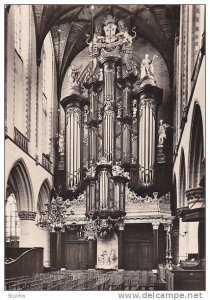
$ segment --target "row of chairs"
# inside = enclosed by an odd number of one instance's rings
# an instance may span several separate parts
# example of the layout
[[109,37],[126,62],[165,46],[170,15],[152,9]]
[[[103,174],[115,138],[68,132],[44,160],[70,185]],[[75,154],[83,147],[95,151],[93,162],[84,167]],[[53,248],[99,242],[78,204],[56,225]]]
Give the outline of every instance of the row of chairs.
[[[76,290],[83,289],[90,286],[90,287],[94,285],[96,280],[96,276],[102,272],[94,271],[96,272],[88,271],[72,271],[69,270],[65,271],[57,271],[49,273],[45,273],[37,274],[31,277],[21,277],[9,279],[5,281],[5,289],[8,290],[65,290]],[[91,282],[93,282],[92,284],[91,286]],[[88,286],[87,285],[88,282]]]
[[166,284],[164,280],[157,280],[157,274],[155,274],[151,271],[111,271],[105,272],[101,270],[82,270],[78,270],[74,271],[70,270],[65,270],[61,271],[56,271],[48,273],[37,274],[31,277],[27,277],[15,278],[5,281],[5,290],[42,290],[46,291],[51,290],[60,290],[64,291],[73,290],[143,290],[166,290]]
[[115,272],[111,274],[111,280],[110,289],[113,290],[146,290],[148,289],[153,290],[157,281],[157,275],[155,274],[151,271],[123,271],[125,272],[121,272],[121,274]]

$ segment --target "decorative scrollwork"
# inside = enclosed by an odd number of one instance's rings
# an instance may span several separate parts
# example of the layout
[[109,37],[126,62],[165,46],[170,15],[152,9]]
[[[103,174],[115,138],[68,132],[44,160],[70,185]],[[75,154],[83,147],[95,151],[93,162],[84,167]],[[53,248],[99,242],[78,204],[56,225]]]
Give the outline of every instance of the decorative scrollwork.
[[89,177],[95,177],[96,173],[96,167],[94,167],[93,165],[87,170],[86,174],[86,178]]
[[89,112],[88,105],[86,105],[84,106],[83,115],[83,119],[84,123],[87,123],[88,121]]
[[113,165],[112,168],[112,174],[114,177],[117,176],[115,177],[119,176],[124,177],[128,179],[130,179],[129,172],[125,172],[124,169],[125,168],[123,168],[119,165],[115,164],[117,165]]
[[138,106],[137,105],[137,101],[138,100],[134,99],[132,105],[133,118],[136,118],[137,116]]

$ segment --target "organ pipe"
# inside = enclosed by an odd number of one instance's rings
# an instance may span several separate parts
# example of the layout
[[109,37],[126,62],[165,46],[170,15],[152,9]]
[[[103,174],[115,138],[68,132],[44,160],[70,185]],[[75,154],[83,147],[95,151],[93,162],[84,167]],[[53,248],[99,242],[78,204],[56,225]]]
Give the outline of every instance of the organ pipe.
[[66,143],[65,147],[66,153],[66,162],[65,166],[66,174],[66,189],[74,191],[78,189],[81,179],[81,161],[82,163],[81,156],[82,158],[81,151],[81,143],[83,143],[82,138],[82,117],[81,119],[82,113],[82,99],[78,95],[73,93],[73,94],[63,99],[61,103],[65,110],[65,116],[66,120],[65,124],[66,128],[65,127],[66,135]]
[[156,100],[152,98],[147,98],[141,97],[139,105],[139,138],[138,136],[139,142],[139,151],[138,155],[139,163],[139,181],[142,186],[151,186],[154,182],[154,178],[155,156],[155,142],[156,120],[156,106],[157,108]]

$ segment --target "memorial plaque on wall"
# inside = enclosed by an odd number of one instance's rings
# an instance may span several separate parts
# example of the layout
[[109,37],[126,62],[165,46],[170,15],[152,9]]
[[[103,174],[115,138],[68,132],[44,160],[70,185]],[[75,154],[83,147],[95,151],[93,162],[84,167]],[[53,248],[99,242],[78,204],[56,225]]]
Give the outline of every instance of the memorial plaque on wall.
[[97,242],[97,264],[96,268],[101,269],[118,269],[118,237],[115,233],[111,239],[98,239]]

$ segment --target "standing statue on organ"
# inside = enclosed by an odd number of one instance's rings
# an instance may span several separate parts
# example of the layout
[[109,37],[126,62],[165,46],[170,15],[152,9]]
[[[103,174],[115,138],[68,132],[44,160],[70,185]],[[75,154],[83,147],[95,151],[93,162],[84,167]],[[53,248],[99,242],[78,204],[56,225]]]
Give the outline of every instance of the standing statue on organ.
[[79,76],[81,72],[82,66],[82,65],[79,67],[74,66],[76,65],[71,65],[71,66],[68,73],[69,77],[69,82],[70,86],[79,85]]
[[60,154],[64,154],[64,139],[65,141],[64,136],[64,130],[61,130],[61,133],[59,135],[59,143],[58,141],[59,146],[59,150],[58,150]]
[[156,57],[159,57],[156,55],[154,55],[152,59],[149,58],[149,54],[145,54],[145,56],[143,60],[142,59],[141,68],[141,78],[145,77],[146,76],[153,76],[154,78],[154,69],[153,62]]
[[163,120],[161,120],[159,121],[158,134],[158,145],[163,145],[164,143],[164,139],[168,138],[166,136],[166,128],[170,127],[169,126],[168,124],[163,123]]
[[[132,36],[128,33],[128,29],[125,22],[123,21],[125,20],[119,20],[118,23],[118,27],[119,33],[116,34],[116,36],[120,39],[124,40],[124,42],[126,42],[131,48],[132,44],[132,40],[136,37],[135,26],[132,30],[132,31],[134,34],[134,36]],[[122,50],[124,50],[123,48]]]
[[86,173],[86,177],[95,177],[96,173],[96,166],[95,168],[92,164],[89,169],[88,169]]
[[87,35],[88,39],[87,40],[86,42],[89,46],[89,50],[91,54],[92,58],[92,73],[94,73],[96,69],[98,63],[97,58],[98,57],[100,53],[99,52],[98,43],[104,42],[106,37],[102,36],[102,28],[100,24],[99,24],[95,26],[95,30],[93,38],[93,39],[90,43],[88,40],[90,37],[91,36]]
[[136,37],[136,33],[133,27],[132,31],[134,34],[134,36],[132,36],[128,33],[128,29],[124,21],[123,20],[119,20],[118,23],[118,27],[119,33],[116,34],[116,35],[120,41],[121,40],[123,44],[122,45],[122,50],[124,54],[124,59],[128,72],[132,72],[136,73],[135,63],[134,63],[132,55],[132,42],[135,37]]
[[88,121],[89,110],[88,109],[88,105],[85,105],[84,108],[83,112],[83,116],[84,118],[83,119],[84,123],[87,123]]
[[88,96],[88,89],[85,88],[83,84],[81,84],[80,87],[80,91],[83,98],[88,98],[89,94]]
[[123,109],[120,103],[118,103],[117,106],[117,117],[119,120],[122,116]]

